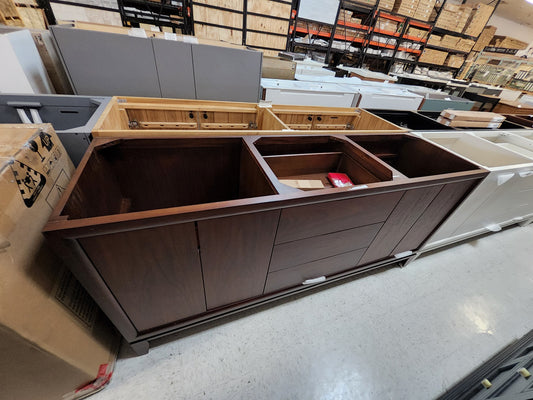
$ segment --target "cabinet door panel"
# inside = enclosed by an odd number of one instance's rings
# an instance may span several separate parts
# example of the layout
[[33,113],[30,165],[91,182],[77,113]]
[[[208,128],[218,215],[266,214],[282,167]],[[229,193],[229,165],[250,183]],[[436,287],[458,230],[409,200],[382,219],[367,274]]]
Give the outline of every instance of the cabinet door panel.
[[199,221],[198,226],[207,308],[211,309],[261,295],[263,291],[267,273],[280,211],[273,211],[263,212]]
[[206,311],[200,262],[194,222],[154,228],[123,232],[79,239],[79,242],[134,325],[140,332],[179,320]]
[[282,210],[278,232],[276,238],[276,244],[292,241],[353,228],[385,221],[404,192],[393,192],[365,197],[321,203],[311,205],[288,208]]
[[413,226],[408,233],[400,242],[393,251],[393,255],[403,252],[417,249],[421,244],[435,229],[438,225],[464,196],[477,181],[470,180],[446,185],[444,187]]
[[440,191],[444,185],[438,185],[429,187],[407,190],[391,214],[362,258],[359,264],[365,264],[385,258],[391,255],[398,244],[411,228]]

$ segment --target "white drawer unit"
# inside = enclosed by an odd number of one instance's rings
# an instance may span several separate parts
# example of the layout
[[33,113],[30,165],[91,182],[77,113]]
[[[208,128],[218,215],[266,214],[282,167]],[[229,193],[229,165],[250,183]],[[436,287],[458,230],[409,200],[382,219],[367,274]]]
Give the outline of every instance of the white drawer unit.
[[263,78],[260,83],[263,89],[263,100],[279,105],[323,106],[334,107],[356,107],[359,95],[350,87],[333,83],[311,82],[307,82],[287,80],[279,80]]
[[530,158],[485,139],[478,136],[492,134],[498,137],[498,132],[465,131],[461,132],[423,132],[418,134],[435,144],[444,148],[490,171],[489,175],[472,191],[462,203],[430,238],[420,252],[427,251],[485,233],[499,230],[504,226],[530,220],[533,216],[533,157]]
[[405,90],[388,87],[366,86],[367,85],[356,88],[360,95],[358,107],[368,109],[385,109],[405,111],[414,111],[418,109],[424,98],[420,95],[409,92]]

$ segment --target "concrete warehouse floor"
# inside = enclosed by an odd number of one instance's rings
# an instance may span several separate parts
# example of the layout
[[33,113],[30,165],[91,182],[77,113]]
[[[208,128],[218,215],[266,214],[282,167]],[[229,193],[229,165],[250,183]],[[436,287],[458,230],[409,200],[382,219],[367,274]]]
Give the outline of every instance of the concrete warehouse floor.
[[394,268],[275,304],[210,326],[153,343],[148,355],[134,358],[123,349],[110,385],[90,400],[154,399],[307,399],[433,399],[502,348],[533,329],[533,225],[523,227],[514,227],[421,257],[404,268]]

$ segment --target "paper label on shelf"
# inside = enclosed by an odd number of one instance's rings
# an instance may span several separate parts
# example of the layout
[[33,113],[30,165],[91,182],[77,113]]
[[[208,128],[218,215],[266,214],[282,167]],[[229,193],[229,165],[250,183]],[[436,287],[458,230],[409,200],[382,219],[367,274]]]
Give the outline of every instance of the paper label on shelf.
[[192,36],[183,36],[183,42],[187,43],[198,44],[199,42],[197,38]]
[[147,35],[145,30],[141,28],[130,28],[128,31],[128,35],[134,37],[147,38]]
[[176,33],[168,32],[164,32],[164,39],[169,40],[178,41],[178,37]]
[[160,32],[160,28],[157,26],[151,26],[151,31],[156,32]]

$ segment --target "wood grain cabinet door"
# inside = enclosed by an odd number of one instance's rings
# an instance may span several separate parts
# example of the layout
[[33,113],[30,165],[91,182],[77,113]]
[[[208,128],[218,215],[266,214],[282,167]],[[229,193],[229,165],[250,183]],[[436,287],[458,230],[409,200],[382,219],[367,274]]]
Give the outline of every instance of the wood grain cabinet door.
[[198,221],[199,238],[207,308],[211,309],[262,295],[266,279],[276,231],[278,225],[280,210],[269,211]]
[[194,223],[181,224],[122,232],[78,239],[80,243],[113,294],[138,331],[141,332],[177,321],[206,311],[201,269],[195,226]]

